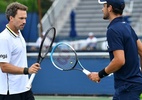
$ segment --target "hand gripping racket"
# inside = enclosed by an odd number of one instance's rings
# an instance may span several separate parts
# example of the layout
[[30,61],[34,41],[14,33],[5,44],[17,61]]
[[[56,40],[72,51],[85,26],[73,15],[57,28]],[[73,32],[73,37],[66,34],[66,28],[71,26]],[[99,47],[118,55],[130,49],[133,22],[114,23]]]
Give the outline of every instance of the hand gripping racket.
[[[58,69],[63,71],[76,70],[82,71],[84,74],[89,75],[90,73],[89,71],[84,68],[78,59],[77,54],[73,47],[68,44],[64,42],[60,42],[56,44],[53,48],[51,52],[50,58],[53,65]],[[77,66],[76,68],[77,63],[81,66],[78,68]]]
[[[41,44],[39,50],[37,61],[37,63],[41,63],[42,61],[47,55],[50,49],[51,48],[54,41],[55,40],[56,30],[54,27],[50,27],[52,28],[49,28],[43,37],[43,40],[42,38]],[[31,85],[33,81],[36,74],[34,73],[33,73],[30,78],[26,86],[26,88],[30,89],[31,87]]]

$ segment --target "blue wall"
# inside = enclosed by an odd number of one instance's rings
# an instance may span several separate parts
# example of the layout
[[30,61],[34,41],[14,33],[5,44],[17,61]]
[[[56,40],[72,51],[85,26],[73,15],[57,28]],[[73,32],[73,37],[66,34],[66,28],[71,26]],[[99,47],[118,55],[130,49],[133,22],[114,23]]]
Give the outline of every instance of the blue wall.
[[28,13],[27,21],[23,31],[22,32],[23,35],[27,43],[28,42],[35,42],[37,40],[38,36],[38,30],[37,26],[39,21],[37,13]]
[[5,29],[5,25],[9,22],[8,21],[6,18],[5,14],[0,14],[0,32],[4,30]]
[[[22,33],[27,43],[28,42],[35,42],[37,40],[38,36],[38,30],[37,26],[39,19],[38,21],[38,17],[37,13],[28,13],[27,18],[27,22],[23,30],[22,29]],[[9,22],[8,21],[6,18],[5,14],[0,14],[0,32],[4,30],[5,29],[5,25]]]
[[[53,66],[49,58],[45,58],[47,59],[44,59],[41,65],[41,69],[36,76],[33,83],[32,89],[35,94],[63,94],[88,95],[113,95],[114,91],[113,86],[113,76],[107,77],[101,80],[101,81],[99,84],[91,81],[88,78],[85,74],[79,71],[74,70],[70,71],[64,71],[64,72],[57,69]],[[85,68],[91,71],[98,71],[105,67],[109,63],[109,59],[105,58],[86,58],[82,57],[84,58],[80,58],[80,60],[83,66],[85,66]],[[35,57],[28,57],[28,59],[29,65],[30,65],[35,62],[37,58]]]

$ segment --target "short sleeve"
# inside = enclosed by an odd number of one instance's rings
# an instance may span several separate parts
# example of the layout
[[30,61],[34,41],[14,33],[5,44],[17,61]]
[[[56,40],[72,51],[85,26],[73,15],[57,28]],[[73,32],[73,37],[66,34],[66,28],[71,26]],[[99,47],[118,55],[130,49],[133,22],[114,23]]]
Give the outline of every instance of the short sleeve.
[[6,39],[1,39],[0,37],[0,62],[8,62],[9,63],[11,56],[11,46],[8,40]]
[[121,50],[123,50],[124,49],[123,45],[123,41],[121,35],[117,32],[111,29],[110,28],[107,32],[107,36],[108,46],[108,51]]

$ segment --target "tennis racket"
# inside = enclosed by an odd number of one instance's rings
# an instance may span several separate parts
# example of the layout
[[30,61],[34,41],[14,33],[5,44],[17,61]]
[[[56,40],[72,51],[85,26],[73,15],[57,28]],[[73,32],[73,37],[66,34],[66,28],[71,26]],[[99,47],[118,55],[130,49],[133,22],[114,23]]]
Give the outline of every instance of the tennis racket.
[[[37,62],[37,63],[41,63],[42,61],[47,55],[50,49],[51,48],[54,41],[55,40],[56,30],[54,27],[50,27],[52,28],[49,28],[43,37],[42,41],[41,42],[38,55]],[[30,89],[33,81],[36,74],[34,73],[33,73],[30,78],[27,84],[26,88]]]
[[[53,65],[58,69],[63,71],[76,70],[82,71],[84,74],[89,75],[90,73],[89,71],[84,68],[78,59],[77,54],[73,47],[68,44],[64,42],[60,42],[56,44],[53,48],[51,52],[50,58]],[[78,63],[80,67],[79,68],[75,66],[77,65]]]

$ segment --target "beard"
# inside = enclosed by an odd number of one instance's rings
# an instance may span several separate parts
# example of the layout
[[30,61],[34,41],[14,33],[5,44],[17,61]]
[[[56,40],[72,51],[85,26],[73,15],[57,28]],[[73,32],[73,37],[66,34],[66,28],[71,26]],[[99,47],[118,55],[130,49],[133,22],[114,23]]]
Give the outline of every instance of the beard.
[[23,30],[25,25],[23,24],[24,25],[20,25],[18,28],[18,30]]
[[105,20],[109,19],[109,14],[107,12],[105,15],[104,13],[103,19]]

